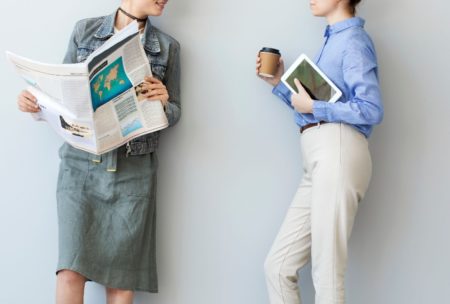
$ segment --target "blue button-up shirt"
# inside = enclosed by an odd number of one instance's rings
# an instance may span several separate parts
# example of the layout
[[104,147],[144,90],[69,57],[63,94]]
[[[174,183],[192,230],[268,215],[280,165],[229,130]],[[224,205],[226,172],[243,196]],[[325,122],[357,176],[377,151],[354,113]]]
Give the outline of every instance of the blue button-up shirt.
[[[295,112],[295,122],[300,126],[321,121],[346,123],[353,126],[368,138],[372,131],[374,125],[381,123],[384,113],[378,78],[378,71],[376,53],[372,40],[364,29],[364,20],[358,16],[327,26],[325,33],[325,42],[314,60],[317,65],[342,92],[342,97],[335,103],[329,103],[325,101],[314,101],[313,113],[304,114]],[[281,82],[271,91],[292,108],[291,100],[292,92]]]

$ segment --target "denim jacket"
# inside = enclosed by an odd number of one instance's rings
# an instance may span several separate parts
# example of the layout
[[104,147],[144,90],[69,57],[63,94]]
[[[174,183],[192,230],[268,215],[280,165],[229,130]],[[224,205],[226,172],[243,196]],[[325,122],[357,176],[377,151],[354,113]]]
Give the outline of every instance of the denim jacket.
[[[180,92],[180,44],[173,38],[151,25],[149,17],[146,27],[143,39],[143,43],[145,51],[150,61],[153,76],[159,79],[166,85],[169,95],[169,102],[165,110],[169,122],[169,126],[174,126],[178,121],[181,115]],[[112,14],[100,17],[84,19],[77,22],[70,39],[68,49],[63,62],[66,63],[77,63],[85,61],[88,56],[110,38],[114,33],[114,27],[116,12]],[[129,155],[138,155],[150,153],[156,150],[159,140],[160,130],[134,139],[129,142]]]

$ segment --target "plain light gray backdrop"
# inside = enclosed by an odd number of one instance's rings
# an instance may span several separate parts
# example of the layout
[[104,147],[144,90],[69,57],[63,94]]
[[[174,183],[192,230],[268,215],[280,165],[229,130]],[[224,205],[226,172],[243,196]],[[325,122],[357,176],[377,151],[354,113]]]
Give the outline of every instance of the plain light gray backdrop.
[[[288,65],[302,52],[314,57],[322,42],[325,20],[311,17],[307,0],[185,1],[170,0],[165,15],[153,22],[182,42],[182,90],[183,118],[175,128],[164,132],[159,152],[160,162],[158,194],[158,251],[160,290],[158,295],[138,294],[136,303],[173,304],[239,304],[268,303],[263,272],[263,262],[302,176],[298,131],[291,110],[272,95],[269,86],[256,78],[254,71],[256,53],[262,45],[280,48]],[[444,303],[450,296],[450,249],[448,233],[450,226],[449,106],[450,30],[448,23],[449,2],[444,0],[409,1],[365,0],[359,14],[367,20],[366,28],[372,36],[377,47],[385,109],[385,120],[369,140],[375,168],[371,187],[360,207],[350,243],[350,260],[347,281],[348,304]],[[55,192],[58,164],[57,149],[62,142],[46,124],[36,122],[16,109],[16,96],[24,85],[3,57],[0,61],[0,82],[2,90],[1,115],[2,142],[0,152],[1,165],[0,258],[0,304],[53,303],[57,252],[57,232]],[[8,49],[41,61],[58,63],[62,60],[74,22],[82,18],[110,14],[120,1],[3,0],[2,5],[0,52]],[[304,303],[313,303],[313,288],[308,267],[301,271],[301,286]],[[87,283],[86,298],[87,304],[100,303],[105,299],[103,289],[95,283]]]

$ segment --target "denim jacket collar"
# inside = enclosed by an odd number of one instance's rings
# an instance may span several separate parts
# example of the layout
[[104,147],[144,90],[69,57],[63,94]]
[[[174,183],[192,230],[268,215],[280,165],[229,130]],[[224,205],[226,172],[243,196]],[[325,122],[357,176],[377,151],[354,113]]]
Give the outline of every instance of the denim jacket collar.
[[[147,23],[145,28],[143,45],[146,50],[153,54],[157,54],[161,52],[161,49],[159,40],[155,30],[150,21],[150,17],[148,17]],[[97,31],[94,36],[99,39],[106,39],[111,37],[114,33],[114,26],[116,14],[118,12],[114,12],[113,14],[106,16],[102,24]]]
[[331,35],[342,31],[355,26],[364,27],[365,21],[363,18],[359,17],[353,17],[336,23],[332,25],[328,25],[325,30],[324,36],[326,37],[331,36]]

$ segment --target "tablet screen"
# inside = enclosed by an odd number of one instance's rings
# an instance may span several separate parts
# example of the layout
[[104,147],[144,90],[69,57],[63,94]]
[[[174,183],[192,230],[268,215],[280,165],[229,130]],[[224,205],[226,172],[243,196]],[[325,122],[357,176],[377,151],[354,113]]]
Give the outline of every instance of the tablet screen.
[[328,101],[337,93],[328,83],[314,68],[307,60],[302,60],[301,62],[292,72],[285,80],[291,87],[294,91],[298,93],[298,90],[295,84],[294,79],[298,79],[302,84],[305,89],[314,100]]

